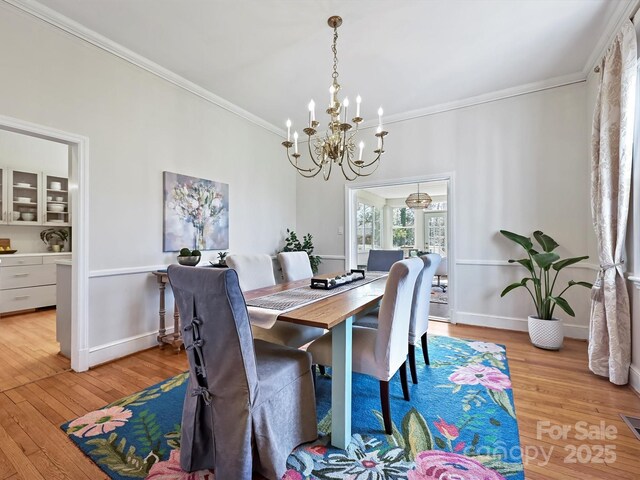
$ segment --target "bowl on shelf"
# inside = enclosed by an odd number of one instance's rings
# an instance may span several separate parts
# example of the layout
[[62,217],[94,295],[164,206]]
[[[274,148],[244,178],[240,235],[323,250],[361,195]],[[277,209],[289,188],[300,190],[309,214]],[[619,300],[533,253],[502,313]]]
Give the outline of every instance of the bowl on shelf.
[[27,197],[16,197],[16,202],[23,203],[32,203],[31,200],[31,198]]
[[179,256],[181,255],[177,256],[178,263],[181,265],[188,266],[195,266],[200,262],[201,258],[201,256],[191,256],[193,255],[185,256]]
[[29,188],[32,186],[28,183],[16,183],[15,186],[18,187],[24,187]]
[[35,215],[34,213],[24,212],[21,215],[22,220],[27,221],[32,221],[35,219]]
[[59,202],[60,202],[64,201],[64,197],[60,196],[57,196],[55,200]]
[[57,203],[49,203],[48,206],[48,211],[55,212],[64,212],[65,208],[65,205]]
[[52,201],[53,199],[53,197],[51,196],[47,196],[47,201]]
[[62,188],[62,186],[61,182],[50,182],[50,189],[53,190],[61,190]]
[[12,213],[13,217],[13,220],[16,221],[20,219],[21,212],[17,211],[13,211]]

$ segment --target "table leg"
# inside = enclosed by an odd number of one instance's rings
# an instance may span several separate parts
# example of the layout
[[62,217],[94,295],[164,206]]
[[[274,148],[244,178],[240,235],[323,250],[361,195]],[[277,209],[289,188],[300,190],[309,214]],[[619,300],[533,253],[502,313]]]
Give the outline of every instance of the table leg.
[[159,331],[157,339],[159,343],[161,348],[165,345],[163,340],[166,334],[165,319],[165,315],[166,311],[165,306],[165,295],[166,285],[159,277],[158,280],[160,295],[159,320]]
[[352,376],[352,331],[353,317],[349,317],[332,329],[332,422],[331,445],[344,450],[351,441]]

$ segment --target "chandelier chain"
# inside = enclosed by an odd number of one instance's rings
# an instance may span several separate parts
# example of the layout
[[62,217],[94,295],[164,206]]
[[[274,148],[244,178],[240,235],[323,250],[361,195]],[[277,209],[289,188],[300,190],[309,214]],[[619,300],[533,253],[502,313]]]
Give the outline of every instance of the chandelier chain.
[[332,78],[334,79],[334,83],[336,82],[339,75],[337,69],[338,60],[337,57],[337,42],[338,36],[337,27],[334,27],[334,34],[332,47],[333,57],[333,69]]

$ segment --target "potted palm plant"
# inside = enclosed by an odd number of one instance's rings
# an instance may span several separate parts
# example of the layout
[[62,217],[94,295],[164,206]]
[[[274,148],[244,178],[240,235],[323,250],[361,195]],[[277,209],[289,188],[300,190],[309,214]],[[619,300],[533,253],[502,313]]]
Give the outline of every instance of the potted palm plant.
[[48,246],[48,250],[52,251],[57,252],[61,251],[64,247],[65,242],[69,239],[70,233],[67,229],[49,228],[40,232],[40,237],[43,242]]
[[534,231],[533,236],[539,245],[542,251],[538,252],[535,248],[531,238],[504,230],[499,230],[502,235],[521,246],[525,251],[528,257],[516,260],[510,259],[508,263],[517,263],[523,266],[529,274],[520,281],[509,285],[502,291],[501,297],[518,288],[523,288],[527,290],[533,301],[536,313],[528,316],[528,328],[531,341],[536,347],[552,350],[559,350],[564,340],[562,321],[554,316],[554,311],[556,306],[572,317],[576,314],[562,294],[575,285],[591,288],[593,284],[586,282],[576,282],[572,280],[558,294],[554,293],[559,272],[563,269],[588,258],[588,256],[582,256],[563,259],[553,251],[559,246],[557,242],[547,235],[540,231]]

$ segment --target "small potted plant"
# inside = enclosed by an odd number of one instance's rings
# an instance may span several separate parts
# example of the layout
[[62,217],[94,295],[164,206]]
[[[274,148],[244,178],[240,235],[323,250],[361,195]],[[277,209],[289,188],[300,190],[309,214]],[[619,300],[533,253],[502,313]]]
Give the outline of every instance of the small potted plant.
[[200,262],[201,258],[201,252],[198,250],[191,250],[185,247],[181,249],[177,258],[179,264],[187,266],[196,266]]
[[287,236],[285,239],[285,245],[282,251],[287,252],[305,251],[308,254],[311,267],[313,274],[318,273],[318,268],[322,261],[320,256],[313,255],[314,248],[312,235],[309,233],[303,236],[303,242],[300,242],[295,231],[287,229]]
[[219,268],[227,268],[226,259],[228,252],[224,251],[225,252],[220,252],[217,254],[218,258],[218,262],[216,263],[210,261],[211,266]]
[[48,251],[59,252],[64,250],[64,246],[65,242],[69,239],[70,234],[69,230],[65,229],[49,228],[40,232],[40,237],[43,242],[48,246]]
[[586,282],[577,282],[570,280],[565,288],[555,295],[554,290],[558,275],[561,270],[588,258],[588,256],[573,257],[561,260],[558,254],[553,251],[559,246],[557,242],[547,235],[540,231],[535,231],[533,235],[543,252],[536,251],[531,238],[504,230],[499,230],[502,235],[521,246],[527,254],[527,258],[515,260],[510,259],[508,263],[519,263],[530,273],[520,281],[507,286],[501,293],[501,298],[513,290],[523,287],[527,290],[533,301],[536,313],[528,316],[528,328],[531,341],[536,347],[552,350],[559,350],[563,342],[563,328],[561,320],[553,317],[556,305],[566,313],[573,317],[575,313],[563,295],[567,290],[576,285],[591,288],[593,284]]

